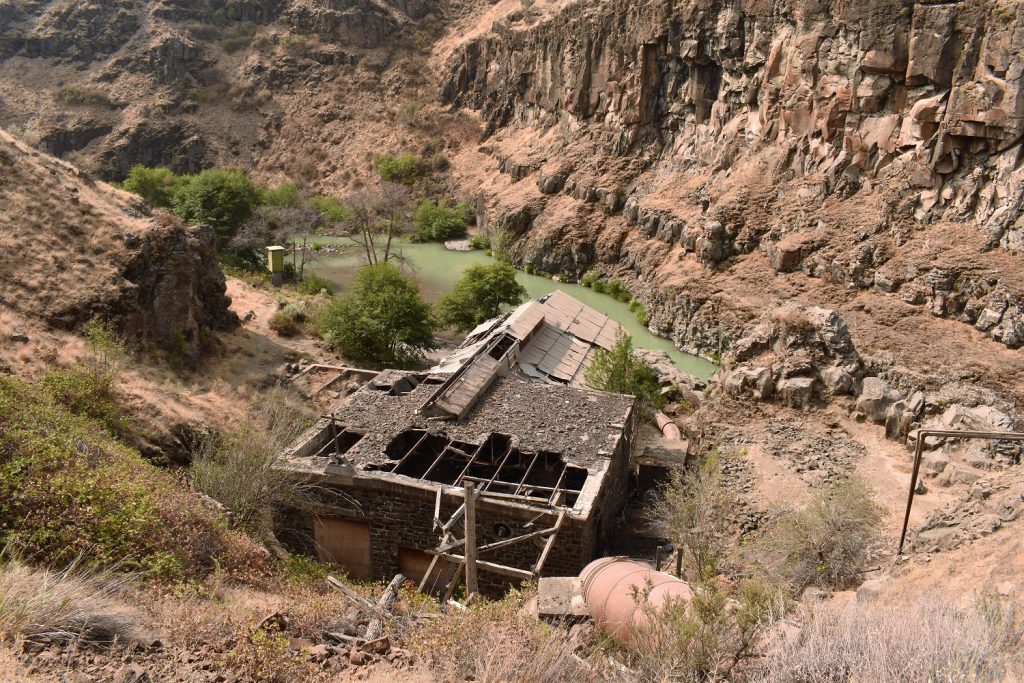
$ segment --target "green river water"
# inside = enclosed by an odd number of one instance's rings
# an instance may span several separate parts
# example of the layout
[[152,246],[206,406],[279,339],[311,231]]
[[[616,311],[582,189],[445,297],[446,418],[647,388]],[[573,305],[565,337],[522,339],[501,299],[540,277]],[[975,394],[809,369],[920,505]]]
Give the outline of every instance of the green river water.
[[[656,336],[638,322],[625,303],[577,284],[563,283],[519,271],[517,278],[526,289],[530,298],[536,298],[556,290],[562,290],[587,305],[617,321],[633,337],[634,347],[667,352],[677,366],[684,371],[705,380],[710,378],[718,368],[715,364],[703,358],[679,351],[669,340]],[[450,291],[468,266],[492,262],[491,257],[479,250],[467,252],[451,251],[436,243],[414,243],[403,241],[392,249],[401,253],[408,261],[407,269],[417,281],[426,301],[433,301]],[[359,247],[352,246],[349,239],[324,237],[317,240],[324,244],[346,245],[343,253],[327,255],[313,266],[315,272],[332,283],[339,292],[344,292],[356,272],[365,262]]]

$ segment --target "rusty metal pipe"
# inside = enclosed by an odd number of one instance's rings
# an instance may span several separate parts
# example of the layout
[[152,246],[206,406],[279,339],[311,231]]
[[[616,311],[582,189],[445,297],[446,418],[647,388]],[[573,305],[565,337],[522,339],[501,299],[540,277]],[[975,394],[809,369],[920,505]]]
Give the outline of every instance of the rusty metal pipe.
[[685,601],[688,605],[695,594],[688,584],[673,576],[655,570],[648,564],[615,557],[608,557],[596,560],[587,565],[580,574],[583,596],[594,622],[622,643],[630,643],[638,633],[642,633],[648,626],[648,613],[659,611],[671,602]]
[[929,429],[917,430],[917,437],[909,491],[897,554],[897,556],[902,555],[909,523],[909,519],[917,485],[923,453],[923,445],[926,437],[933,436],[938,436],[946,438],[980,438],[997,441],[1024,441],[1024,433],[1016,432],[964,431]]
[[655,415],[655,421],[658,428],[666,439],[675,440],[681,440],[681,433],[678,427],[671,418],[659,411]]

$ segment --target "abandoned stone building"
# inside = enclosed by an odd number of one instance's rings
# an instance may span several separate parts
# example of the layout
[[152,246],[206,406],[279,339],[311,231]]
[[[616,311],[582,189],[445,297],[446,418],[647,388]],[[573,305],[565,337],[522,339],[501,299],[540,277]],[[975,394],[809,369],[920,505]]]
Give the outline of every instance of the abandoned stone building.
[[385,370],[359,388],[302,436],[284,455],[288,470],[317,484],[317,503],[295,513],[294,538],[305,539],[308,549],[343,566],[352,578],[383,578],[401,572],[429,591],[449,584],[465,560],[465,485],[474,485],[475,544],[481,589],[492,590],[542,575],[573,575],[608,546],[616,531],[628,491],[635,422],[633,397],[595,391],[583,387],[583,374],[597,348],[611,348],[619,325],[565,294],[558,292],[525,304],[473,331],[462,346],[435,368],[425,372]]

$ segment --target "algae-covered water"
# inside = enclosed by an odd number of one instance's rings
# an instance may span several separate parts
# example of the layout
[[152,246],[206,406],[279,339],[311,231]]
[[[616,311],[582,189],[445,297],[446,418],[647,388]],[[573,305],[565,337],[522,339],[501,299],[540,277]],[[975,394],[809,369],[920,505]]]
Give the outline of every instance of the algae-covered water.
[[[678,351],[670,341],[652,334],[645,326],[641,325],[625,303],[580,285],[560,282],[518,271],[517,278],[527,291],[530,298],[536,298],[556,290],[564,291],[585,304],[617,321],[632,337],[635,347],[666,352],[681,370],[703,379],[709,379],[717,369],[715,364],[700,357]],[[393,246],[393,251],[400,252],[408,264],[403,268],[415,278],[425,299],[430,302],[451,291],[465,269],[473,265],[490,263],[493,259],[482,251],[461,252],[448,250],[438,243],[415,243],[403,241]],[[343,252],[323,257],[312,267],[315,272],[332,283],[339,292],[344,292],[357,271],[365,262],[360,247],[353,246],[349,239],[324,237],[317,240],[322,243],[343,246]]]

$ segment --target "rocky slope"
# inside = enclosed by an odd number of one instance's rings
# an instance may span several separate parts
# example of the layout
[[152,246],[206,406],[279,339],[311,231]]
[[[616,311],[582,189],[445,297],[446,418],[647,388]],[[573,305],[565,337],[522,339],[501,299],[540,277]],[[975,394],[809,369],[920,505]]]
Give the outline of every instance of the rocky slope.
[[96,315],[114,322],[129,339],[158,346],[187,361],[198,360],[208,330],[230,328],[238,319],[228,309],[224,278],[217,264],[213,231],[205,227],[186,227],[168,214],[153,215],[136,197],[114,189],[65,163],[30,148],[0,130],[0,245],[5,256],[5,266],[0,274],[0,305],[19,314],[40,320],[57,329],[73,329]]
[[487,225],[517,235],[516,256],[544,270],[577,274],[594,266],[621,277],[645,300],[653,327],[687,350],[720,354],[750,332],[764,312],[789,301],[836,310],[870,367],[863,375],[886,374],[907,389],[976,383],[1019,402],[1024,365],[1017,349],[1024,344],[1024,284],[1021,143],[1024,132],[1024,14],[1016,3],[993,1],[937,2],[721,2],[608,0],[600,3],[573,3],[540,16],[516,10],[444,54],[444,101],[479,111],[487,138],[456,160],[455,171],[469,188],[481,191]]
[[353,190],[372,174],[373,153],[415,151],[428,158],[444,148],[446,137],[465,138],[445,123],[451,116],[427,122],[419,113],[429,103],[422,48],[438,30],[436,3],[426,0],[213,0],[99,0],[95,2],[4,0],[0,4],[0,125],[20,138],[105,179],[121,180],[136,162],[190,173],[212,165],[239,165],[269,181],[296,181],[334,192]]

